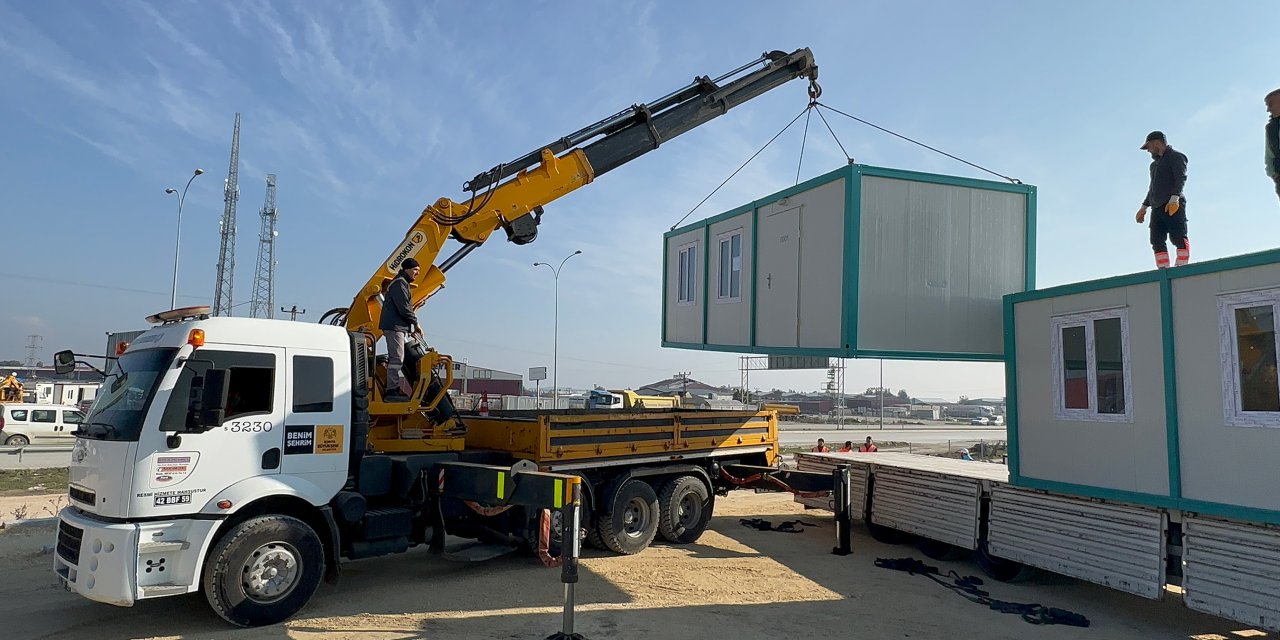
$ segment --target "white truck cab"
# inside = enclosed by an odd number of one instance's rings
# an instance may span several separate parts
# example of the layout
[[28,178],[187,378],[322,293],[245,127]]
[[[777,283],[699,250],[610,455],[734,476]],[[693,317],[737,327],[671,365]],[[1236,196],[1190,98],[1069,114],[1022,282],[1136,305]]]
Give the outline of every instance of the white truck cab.
[[[127,606],[140,599],[200,590],[203,562],[219,528],[244,508],[267,499],[323,508],[347,483],[351,409],[352,338],[340,327],[244,318],[209,318],[164,324],[138,336],[118,358],[119,367],[104,382],[101,394],[78,433],[70,464],[70,505],[61,511],[55,570],[69,589],[89,599]],[[267,550],[260,565],[249,566],[252,596],[268,603],[286,597],[304,581],[319,584],[319,571],[298,572],[305,553],[319,554],[319,541],[313,534]],[[218,380],[226,400],[224,407],[201,406],[208,396],[210,369],[225,372]],[[211,575],[203,571],[208,589]]]

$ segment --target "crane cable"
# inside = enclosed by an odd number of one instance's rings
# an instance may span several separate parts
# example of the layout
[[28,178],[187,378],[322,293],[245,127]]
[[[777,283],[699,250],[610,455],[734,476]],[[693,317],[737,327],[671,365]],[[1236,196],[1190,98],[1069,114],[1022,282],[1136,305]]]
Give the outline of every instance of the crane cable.
[[806,106],[804,110],[798,114],[780,131],[771,138],[764,146],[759,149],[721,183],[671,227],[671,231],[675,229],[724,186],[753,160],[784,133],[810,110],[811,106]]
[[1013,184],[1023,184],[1020,180],[994,171],[987,168],[908,137],[860,118],[844,112],[819,102],[817,106],[827,109],[835,113],[845,116],[858,122],[912,143],[924,148],[1003,179]]

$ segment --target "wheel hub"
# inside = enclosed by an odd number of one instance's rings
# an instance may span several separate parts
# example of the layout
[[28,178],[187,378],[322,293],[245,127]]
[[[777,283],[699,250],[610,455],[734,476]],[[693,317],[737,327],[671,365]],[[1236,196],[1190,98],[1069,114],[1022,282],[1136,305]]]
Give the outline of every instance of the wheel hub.
[[648,524],[648,511],[647,507],[643,501],[639,499],[633,499],[628,504],[623,514],[623,520],[625,532],[628,536],[636,537],[642,535]]
[[271,602],[287,597],[296,585],[300,566],[298,551],[288,544],[281,542],[273,542],[261,546],[248,556],[242,571],[243,578],[242,583],[246,596],[253,600],[262,603]]

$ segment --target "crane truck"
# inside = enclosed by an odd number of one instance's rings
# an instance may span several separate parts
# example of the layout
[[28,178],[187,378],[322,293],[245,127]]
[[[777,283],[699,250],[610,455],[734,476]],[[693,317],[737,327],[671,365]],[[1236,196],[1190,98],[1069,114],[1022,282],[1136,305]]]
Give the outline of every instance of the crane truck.
[[[744,102],[797,78],[809,78],[811,101],[820,92],[812,53],[801,48],[791,53],[773,51],[714,80],[705,76],[651,103],[636,105],[475,176],[463,186],[469,196],[457,202],[444,197],[424,209],[404,238],[345,308],[331,309],[319,324],[210,316],[207,307],[170,310],[147,318],[155,326],[123,345],[90,415],[78,431],[70,465],[69,505],[59,513],[54,570],[66,588],[88,599],[127,607],[141,600],[201,591],[219,616],[241,627],[273,624],[289,618],[309,601],[321,580],[337,580],[341,561],[394,554],[422,544],[442,551],[446,535],[501,545],[554,549],[561,526],[548,514],[581,494],[581,519],[590,542],[622,554],[638,553],[658,535],[674,543],[692,543],[706,528],[717,493],[758,482],[784,484],[771,470],[779,454],[776,415],[769,411],[705,412],[674,410],[640,413],[573,411],[493,412],[483,416],[459,413],[450,401],[451,359],[427,346],[420,331],[408,346],[404,372],[413,387],[407,402],[384,398],[386,363],[374,352],[384,292],[404,260],[413,256],[425,269],[410,293],[415,309],[442,287],[448,270],[499,231],[520,246],[534,240],[544,206]],[[60,368],[73,367],[80,355],[65,350],[55,357]],[[450,237],[460,246],[437,262]]]

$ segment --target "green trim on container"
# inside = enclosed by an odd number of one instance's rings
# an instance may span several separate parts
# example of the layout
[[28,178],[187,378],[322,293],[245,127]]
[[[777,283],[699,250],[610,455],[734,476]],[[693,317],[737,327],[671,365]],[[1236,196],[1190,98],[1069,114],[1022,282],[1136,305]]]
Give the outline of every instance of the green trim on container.
[[848,357],[902,360],[927,360],[981,362],[1004,362],[1004,354],[994,353],[940,352],[919,351],[921,352],[893,350],[861,349],[850,349]]
[[1172,280],[1167,277],[1162,277],[1160,283],[1160,309],[1163,344],[1163,369],[1167,440],[1169,494],[1174,500],[1181,499],[1182,487],[1180,468],[1179,413],[1176,376],[1175,339],[1173,320]]
[[1026,222],[1025,226],[1026,244],[1024,258],[1025,290],[1030,291],[1035,289],[1036,264],[1037,188],[1031,185],[1026,197]]
[[1178,508],[1183,511],[1252,522],[1261,522],[1280,525],[1280,511],[1194,500],[1183,499],[1179,501]]
[[759,208],[752,205],[750,222],[752,243],[751,250],[751,260],[750,279],[751,293],[749,313],[749,338],[748,342],[751,347],[755,347],[756,343],[757,315],[756,311],[758,306],[757,297],[758,291],[757,280],[758,274],[757,270],[758,258],[758,234]]
[[1021,488],[1037,489],[1086,498],[1095,498],[1152,507],[1178,508],[1178,501],[1166,496],[1069,483],[1045,480],[1013,474],[1011,469],[1009,484]]
[[710,245],[710,225],[703,227],[704,231],[703,235],[704,243],[703,247],[704,261],[704,269],[702,307],[703,305],[701,342],[708,342],[708,322],[710,303],[709,263]]
[[1280,263],[1280,249],[1272,249],[1253,253],[1185,265],[1167,270],[1169,277],[1174,278],[1188,277],[1219,272]]
[[859,297],[860,293],[861,231],[861,174],[857,172],[855,165],[846,166],[844,233],[845,242],[843,259],[844,263],[843,303],[842,312],[845,316],[842,325],[842,342],[846,349],[856,349],[858,345]]
[[1019,454],[1017,364],[1016,355],[1016,318],[1014,305],[1010,296],[1006,296],[1003,301],[1005,367],[1006,383],[1006,432],[1009,473],[1011,477],[1018,477],[1020,472]]
[[665,342],[668,337],[668,322],[667,324],[669,309],[669,272],[670,268],[669,255],[669,251],[670,239],[664,235],[663,241],[662,282],[662,301],[661,334],[660,341]]
[[723,220],[743,213],[753,208],[758,208],[762,205],[772,204],[778,200],[822,185],[838,179],[847,169],[843,167],[816,177],[760,199],[739,206],[726,212],[665,232],[664,236],[679,235],[703,226],[708,226]]
[[1117,276],[1096,280],[1056,286],[1048,288],[1009,294],[1005,297],[1012,299],[1015,304],[1029,301],[1040,300],[1138,285],[1155,283],[1159,282],[1161,276],[1158,270]]
[[704,226],[709,226],[744,213],[753,209],[753,203],[748,203],[730,210],[705,219],[699,220],[684,226],[664,232],[664,237],[678,236]]
[[860,164],[856,166],[859,173],[872,176],[946,185],[1026,194],[1034,191],[1034,187],[1029,185],[929,173]]

